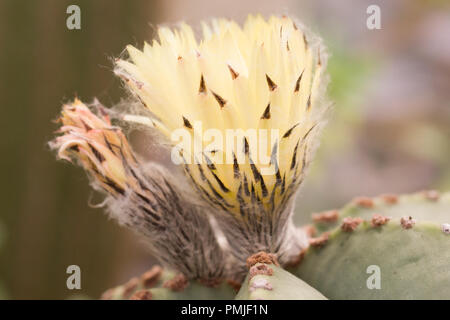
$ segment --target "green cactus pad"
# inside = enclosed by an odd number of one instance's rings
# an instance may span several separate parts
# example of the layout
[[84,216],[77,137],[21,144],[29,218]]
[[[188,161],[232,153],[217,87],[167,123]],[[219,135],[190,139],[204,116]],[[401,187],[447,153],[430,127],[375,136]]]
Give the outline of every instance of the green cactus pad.
[[254,267],[264,266],[266,270],[271,270],[272,275],[264,274],[257,274],[252,276],[251,272],[249,273],[244,281],[240,290],[236,297],[237,300],[320,300],[326,299],[322,294],[292,274],[273,264],[267,265],[268,264],[257,263]]
[[155,287],[160,287],[166,281],[174,277],[175,274],[169,270],[162,269],[158,266],[156,266],[149,271],[154,273],[150,281],[146,280],[145,274],[140,277],[136,277],[131,279],[126,283],[122,285],[112,288],[104,292],[101,298],[108,300],[119,300],[128,299],[136,292],[140,290],[146,290]]
[[[401,195],[397,196],[393,195],[387,195],[370,198],[358,198],[351,202],[339,211],[339,217],[337,221],[333,222],[315,222],[314,225],[319,232],[329,231],[339,225],[344,217],[359,217],[365,220],[370,220],[374,214],[379,214],[388,217],[399,219],[404,216],[411,216],[418,221],[440,223],[438,224],[450,223],[450,192],[440,194],[434,191],[426,191],[413,194]],[[368,205],[371,200],[372,206]],[[361,204],[357,203],[361,200]]]
[[219,300],[226,299],[233,299],[236,293],[235,289],[225,282],[214,286],[210,286],[204,285],[196,281],[190,281],[184,289],[176,290],[164,287],[164,283],[172,279],[176,276],[173,271],[162,269],[157,266],[140,277],[133,278],[125,284],[108,290],[103,294],[102,299],[115,300],[124,300],[132,298],[138,292],[148,292],[147,297],[153,300],[176,300],[185,299],[200,300],[215,299]]
[[150,289],[151,295],[152,300],[228,300],[233,299],[236,294],[235,290],[225,282],[215,287],[211,287],[205,286],[197,282],[191,282],[186,288],[181,291],[177,292],[167,288],[154,288]]
[[[404,229],[400,224],[399,219],[394,219],[384,225],[376,227],[372,226],[370,222],[364,222],[351,232],[346,232],[339,228],[330,233],[328,241],[322,247],[310,247],[305,253],[301,262],[292,272],[312,286],[318,289],[330,299],[450,299],[450,235],[444,231],[442,225],[425,222],[417,222],[411,229]],[[380,289],[375,288],[369,289],[374,283],[374,271],[378,267],[380,272]]]

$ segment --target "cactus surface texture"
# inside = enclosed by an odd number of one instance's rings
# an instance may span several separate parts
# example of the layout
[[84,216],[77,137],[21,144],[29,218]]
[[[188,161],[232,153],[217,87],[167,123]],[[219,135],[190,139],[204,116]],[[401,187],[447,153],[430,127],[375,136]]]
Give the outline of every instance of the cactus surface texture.
[[[178,274],[156,267],[139,278],[135,278],[126,284],[107,291],[103,298],[112,299],[214,299],[265,300],[289,299],[298,300],[347,299],[450,299],[450,231],[446,222],[450,220],[450,194],[427,191],[402,196],[384,195],[373,198],[357,198],[340,210],[335,210],[313,215],[315,234],[309,238],[310,246],[299,253],[298,259],[285,268],[279,266],[275,255],[262,252],[254,255],[247,260],[248,273],[242,283],[226,281],[216,284],[208,284],[197,281],[181,281],[184,285],[171,287],[170,280],[180,278]],[[378,286],[374,277],[379,276]]]
[[287,271],[278,266],[271,264],[266,264],[258,263],[252,267],[244,281],[240,290],[236,297],[237,300],[325,300],[326,298],[318,291],[303,281]]
[[[317,214],[315,223],[322,232],[318,237],[324,239],[323,244],[309,247],[303,254],[300,264],[291,271],[331,299],[450,299],[450,235],[446,227],[450,217],[450,200],[449,193],[441,195],[434,190],[410,195],[398,196],[381,196],[373,199],[365,198],[358,198],[342,210],[337,222],[317,222]],[[379,271],[380,280],[378,288],[373,288],[369,283],[371,274],[375,269]],[[357,218],[361,219],[353,229],[346,226]]]
[[219,300],[228,299],[233,299],[237,291],[235,287],[225,281],[214,284],[207,284],[196,281],[189,281],[181,275],[161,268],[160,266],[154,266],[153,268],[139,277],[132,278],[125,284],[108,290],[103,294],[101,298],[107,300],[121,300],[125,299],[142,300],[198,300],[215,299]]
[[450,192],[441,194],[437,191],[431,190],[410,194],[402,195],[384,194],[374,198],[362,197],[358,197],[354,199],[340,210],[332,210],[317,214],[313,214],[313,222],[316,230],[321,232],[330,230],[340,225],[345,217],[359,217],[365,220],[370,220],[376,214],[387,217],[400,219],[405,216],[411,216],[418,221],[442,224],[449,223],[450,217],[449,209],[450,205]]

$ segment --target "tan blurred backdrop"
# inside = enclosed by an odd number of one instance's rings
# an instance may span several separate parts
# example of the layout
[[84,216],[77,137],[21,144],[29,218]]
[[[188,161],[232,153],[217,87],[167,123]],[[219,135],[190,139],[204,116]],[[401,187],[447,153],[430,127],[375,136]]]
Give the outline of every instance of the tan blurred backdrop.
[[[409,192],[427,188],[450,189],[450,12],[446,1],[399,0],[395,1],[356,0],[352,1],[319,0],[315,1],[282,0],[278,1],[246,0],[209,1],[195,0],[120,1],[96,0],[0,0],[0,82],[1,174],[0,241],[4,238],[0,253],[0,298],[44,299],[78,297],[97,298],[103,290],[120,283],[150,267],[154,262],[138,238],[106,218],[101,209],[90,209],[88,202],[91,192],[84,174],[79,168],[57,161],[46,145],[56,127],[51,121],[56,117],[62,103],[76,96],[90,102],[95,96],[107,106],[117,104],[124,93],[112,72],[112,58],[118,56],[128,43],[140,45],[154,35],[154,25],[182,20],[195,24],[202,18],[223,16],[243,21],[248,13],[295,15],[323,36],[331,54],[329,65],[331,79],[330,94],[335,103],[335,109],[312,169],[299,198],[296,219],[301,223],[313,211],[340,206],[356,195],[374,195],[385,192]],[[82,274],[82,290],[72,292],[66,288],[66,267],[72,264],[80,265]],[[369,30],[366,26],[366,9],[372,3],[381,7],[382,30]],[[66,25],[66,7],[75,3],[81,7],[81,30],[67,30]]]

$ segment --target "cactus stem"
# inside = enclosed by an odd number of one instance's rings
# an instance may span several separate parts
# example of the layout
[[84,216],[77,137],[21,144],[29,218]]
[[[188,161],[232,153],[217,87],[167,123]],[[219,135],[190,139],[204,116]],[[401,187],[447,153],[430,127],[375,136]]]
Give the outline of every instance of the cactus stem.
[[385,203],[390,204],[396,204],[398,201],[398,196],[394,194],[384,194],[380,196],[384,201]]
[[423,193],[426,199],[432,201],[438,201],[440,197],[440,193],[438,191],[434,190],[426,190],[428,191],[424,191]]
[[373,208],[374,204],[374,200],[368,197],[358,197],[353,200],[353,203],[357,205],[358,206],[366,208]]
[[115,288],[112,288],[107,290],[101,295],[100,299],[103,300],[111,300],[113,297],[115,290]]
[[339,216],[339,212],[336,210],[329,210],[331,211],[326,211],[312,214],[312,217],[313,221],[317,223],[318,222],[334,222],[338,220]]
[[390,217],[386,217],[379,214],[374,214],[371,221],[371,225],[374,227],[379,227],[386,224],[391,218]]
[[445,223],[443,224],[442,225],[442,230],[444,234],[450,235],[450,224],[446,223]]
[[246,262],[247,268],[249,269],[253,266],[258,263],[269,264],[273,264],[277,266],[279,266],[279,264],[275,255],[270,253],[267,253],[263,251],[261,251],[249,257]]
[[219,278],[215,278],[217,279],[198,279],[198,282],[207,287],[216,288],[223,282],[223,279]]
[[152,299],[152,295],[150,291],[146,290],[139,290],[132,295],[129,300],[150,300]]
[[[307,250],[305,257],[299,266],[289,271],[321,292],[331,299],[449,299],[449,271],[448,267],[450,243],[445,238],[450,236],[445,233],[443,223],[437,224],[428,221],[422,222],[418,219],[411,230],[406,230],[395,218],[395,223],[388,223],[375,231],[369,222],[362,223],[351,235],[336,227],[331,231],[330,238],[326,246],[318,250],[311,247]],[[380,267],[384,275],[384,285],[383,290],[367,290],[365,284],[367,279],[360,264],[365,265],[372,264]],[[407,216],[402,219],[406,226],[411,226],[414,219]],[[386,250],[389,248],[401,248],[401,250]],[[274,267],[274,279],[277,271]]]
[[309,239],[309,242],[310,246],[315,247],[321,247],[325,245],[328,241],[329,237],[329,232],[326,232],[321,235],[321,236],[314,238]]
[[287,267],[292,268],[294,268],[300,264],[303,260],[307,251],[307,248],[303,248],[298,255],[287,264]]
[[313,237],[317,234],[317,230],[314,225],[311,225],[311,224],[303,227],[302,229],[309,238]]
[[346,232],[351,232],[355,230],[363,221],[364,220],[358,217],[354,218],[350,217],[346,217],[345,219],[344,217],[341,227],[341,229]]
[[229,279],[226,281],[229,286],[233,288],[233,291],[234,289],[237,293],[239,291],[241,287],[241,283],[237,281],[232,279]]
[[171,289],[172,291],[179,292],[183,291],[189,284],[189,282],[187,278],[182,274],[178,274],[174,277],[164,282],[162,286],[165,288]]
[[266,264],[259,264],[252,266],[249,271],[249,276],[248,281],[250,281],[254,276],[259,275],[263,275],[272,276],[274,271],[273,270],[272,268],[268,267],[268,265]]
[[125,297],[129,297],[132,294],[139,284],[139,279],[136,277],[134,277],[128,281],[124,286],[123,296]]
[[250,283],[249,291],[252,292],[256,290],[257,289],[269,290],[273,290],[273,288],[270,282],[264,278],[260,278],[256,279]]
[[154,286],[162,275],[162,269],[158,264],[151,269],[143,274],[141,277],[142,282],[145,288],[150,288]]
[[408,217],[403,217],[400,219],[400,223],[403,229],[410,229],[415,225],[416,221],[410,216]]

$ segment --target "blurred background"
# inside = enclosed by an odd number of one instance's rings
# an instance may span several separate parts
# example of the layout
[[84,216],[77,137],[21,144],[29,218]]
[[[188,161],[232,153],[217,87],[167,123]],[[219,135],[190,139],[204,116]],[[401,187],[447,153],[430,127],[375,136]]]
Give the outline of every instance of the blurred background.
[[[297,17],[323,37],[331,55],[328,68],[331,80],[329,93],[336,106],[324,133],[322,144],[298,200],[296,219],[299,223],[306,222],[311,212],[339,207],[358,195],[373,196],[382,193],[400,193],[432,188],[450,190],[450,6],[448,1],[400,0],[307,1],[293,0],[226,0],[146,0],[113,1],[103,0],[0,0],[0,105],[3,113],[0,117],[1,170],[0,249],[0,299],[45,299],[98,298],[103,291],[147,270],[154,262],[138,238],[106,217],[100,209],[92,209],[88,203],[92,193],[85,175],[80,168],[57,161],[46,145],[57,126],[51,121],[56,118],[62,103],[76,96],[87,102],[96,97],[107,107],[118,103],[125,94],[112,71],[112,58],[119,56],[128,43],[139,46],[154,36],[155,26],[162,23],[173,23],[183,20],[198,26],[199,20],[214,17],[228,17],[242,22],[248,13],[287,14]],[[81,267],[82,290],[68,290],[66,286],[66,268],[73,263]],[[76,3],[81,9],[81,30],[68,30],[66,26],[66,7]],[[368,5],[377,4],[381,10],[381,30],[369,30],[366,25]]]

